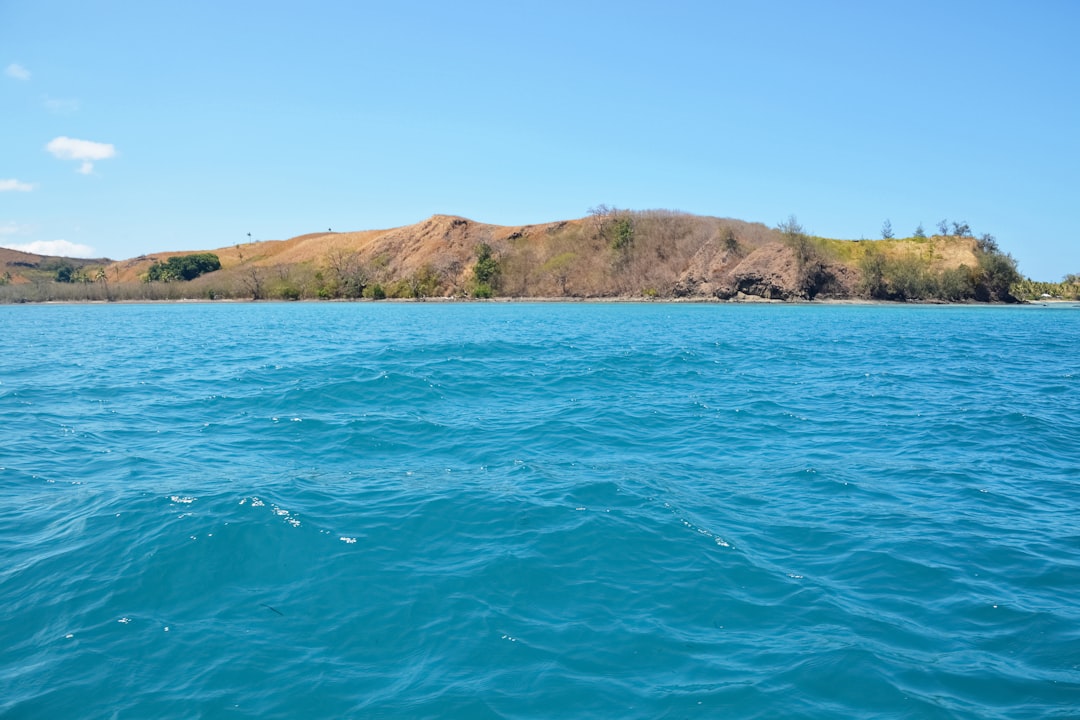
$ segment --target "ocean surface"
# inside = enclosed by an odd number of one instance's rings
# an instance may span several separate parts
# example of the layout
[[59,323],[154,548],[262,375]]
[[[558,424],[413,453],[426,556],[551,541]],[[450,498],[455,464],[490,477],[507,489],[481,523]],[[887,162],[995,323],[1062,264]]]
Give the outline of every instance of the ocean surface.
[[1012,307],[325,303],[0,306],[0,718],[1080,718],[1080,307]]

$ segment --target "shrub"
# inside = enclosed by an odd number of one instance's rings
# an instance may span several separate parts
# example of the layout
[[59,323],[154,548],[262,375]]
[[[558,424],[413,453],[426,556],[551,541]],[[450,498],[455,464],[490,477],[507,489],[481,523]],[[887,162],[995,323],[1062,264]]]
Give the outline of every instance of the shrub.
[[56,268],[55,277],[55,281],[63,283],[69,283],[73,281],[74,266],[66,263],[62,263]]
[[782,233],[784,242],[793,250],[798,275],[797,282],[799,291],[804,297],[812,299],[833,279],[826,271],[826,258],[819,243],[805,232],[793,214],[788,220],[779,224],[776,228]]
[[411,285],[407,279],[400,279],[390,284],[386,289],[386,293],[387,297],[397,299],[411,298],[415,297],[413,293]]
[[473,269],[473,273],[477,283],[484,284],[489,284],[493,282],[499,273],[499,268],[498,261],[493,257],[491,248],[487,243],[482,243],[477,246],[477,260]]
[[627,249],[632,245],[634,238],[634,225],[633,218],[629,215],[622,215],[611,224],[611,237],[610,244],[613,250],[622,251]]
[[560,292],[564,297],[567,293],[567,280],[576,267],[580,264],[577,254],[573,252],[564,252],[548,259],[542,266],[541,271],[550,275],[559,284]]
[[294,285],[289,284],[280,287],[278,293],[281,298],[285,300],[295,301],[300,299],[301,295],[301,290]]
[[473,296],[479,298],[489,298],[494,295],[494,291],[500,272],[499,262],[493,257],[491,247],[485,243],[480,243],[477,247],[477,260],[473,267],[473,273],[474,281],[472,291]]
[[875,248],[870,248],[860,260],[859,264],[862,277],[860,288],[864,294],[875,299],[903,301],[925,299],[937,296],[940,290],[940,279],[931,273],[924,260],[912,255],[904,255],[897,257],[888,257]]
[[723,236],[723,247],[726,252],[734,255],[738,255],[741,249],[734,231],[731,227],[727,227]]
[[972,299],[975,295],[975,285],[970,268],[964,264],[957,268],[948,269],[942,272],[938,279],[939,295],[942,299],[952,302]]
[[407,283],[410,291],[410,297],[421,299],[433,296],[437,293],[439,286],[440,278],[430,265],[424,265],[407,279]]
[[1019,282],[1022,278],[1017,270],[1015,261],[1008,253],[994,252],[984,252],[980,250],[977,255],[981,276],[976,286],[976,298],[985,301],[996,301],[1011,302],[1016,300],[1010,291],[1012,285]]
[[[363,296],[372,274],[367,265],[362,262],[358,253],[340,248],[332,248],[325,256],[324,261],[331,279],[325,286],[330,296],[339,296],[349,298],[358,298]],[[321,272],[317,275],[322,282]]]
[[888,299],[888,292],[885,280],[885,274],[887,262],[883,254],[875,248],[869,248],[860,260],[859,263],[862,276],[860,286],[863,293],[874,299]]
[[902,300],[910,300],[926,298],[930,295],[931,285],[929,276],[919,259],[911,256],[906,256],[892,260],[887,266],[887,283],[888,291],[892,297]]
[[221,265],[218,256],[212,253],[196,253],[194,254],[170,257],[166,262],[156,262],[151,265],[146,276],[146,282],[190,281],[203,274],[220,269]]

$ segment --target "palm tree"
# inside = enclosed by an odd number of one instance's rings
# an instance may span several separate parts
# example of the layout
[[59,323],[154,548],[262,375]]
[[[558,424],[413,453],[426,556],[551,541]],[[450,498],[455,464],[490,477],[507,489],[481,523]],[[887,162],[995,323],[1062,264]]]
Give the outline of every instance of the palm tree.
[[107,275],[104,267],[99,268],[94,277],[95,281],[102,283],[104,288],[105,292],[106,299],[109,299],[109,291],[108,286]]

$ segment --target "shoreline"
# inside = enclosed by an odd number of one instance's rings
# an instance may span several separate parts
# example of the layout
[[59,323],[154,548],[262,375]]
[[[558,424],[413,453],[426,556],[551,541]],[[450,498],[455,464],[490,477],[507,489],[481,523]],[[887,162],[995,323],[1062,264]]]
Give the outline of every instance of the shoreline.
[[262,304],[419,304],[423,303],[442,304],[664,304],[712,305],[834,306],[953,307],[1032,307],[1058,305],[1074,305],[1080,308],[1080,301],[1057,298],[1023,301],[1014,303],[998,302],[895,301],[855,298],[831,298],[794,301],[746,296],[727,300],[713,297],[673,298],[655,298],[624,296],[608,297],[505,297],[483,298],[453,297],[401,298],[372,299],[368,298],[307,299],[289,300],[276,299],[200,298],[97,300],[56,300],[4,302],[0,306],[91,305]]

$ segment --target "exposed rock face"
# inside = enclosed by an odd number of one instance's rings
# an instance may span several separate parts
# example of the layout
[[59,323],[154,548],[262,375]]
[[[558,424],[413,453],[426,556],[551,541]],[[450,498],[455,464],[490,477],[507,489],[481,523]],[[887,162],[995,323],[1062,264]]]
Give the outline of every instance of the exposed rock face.
[[832,263],[823,266],[825,282],[820,288],[816,296],[820,298],[848,298],[857,296],[860,277],[857,271],[847,265]]
[[725,277],[740,261],[739,256],[734,252],[721,248],[717,241],[709,241],[698,250],[690,260],[686,269],[672,288],[672,294],[676,297],[705,297],[717,295],[719,290],[727,285],[724,282]]
[[813,260],[800,267],[794,251],[787,245],[776,243],[757,248],[716,283],[714,294],[721,299],[729,299],[738,296],[754,296],[771,300],[809,300],[818,297],[849,297],[854,294],[858,280],[856,271],[845,265]]
[[786,300],[800,298],[805,295],[800,286],[800,275],[794,254],[789,247],[778,244],[773,244],[756,249],[725,275],[717,284],[715,295],[723,299],[733,298],[740,293],[770,299]]

